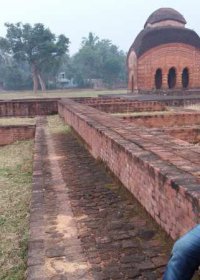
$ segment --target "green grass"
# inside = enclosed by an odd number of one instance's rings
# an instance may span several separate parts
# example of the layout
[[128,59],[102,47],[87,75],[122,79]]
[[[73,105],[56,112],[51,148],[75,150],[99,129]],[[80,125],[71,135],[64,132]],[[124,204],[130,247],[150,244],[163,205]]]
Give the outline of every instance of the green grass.
[[55,134],[62,133],[66,133],[70,131],[70,127],[68,125],[64,124],[64,123],[61,118],[57,115],[52,115],[54,116],[48,116],[47,118],[48,122],[48,126],[50,133]]
[[28,232],[28,217],[31,192],[32,170],[32,159],[33,141],[22,141],[8,146],[0,147],[0,241],[0,280],[24,280],[25,278],[27,248]]
[[75,89],[71,90],[55,90],[43,92],[39,91],[38,93],[34,93],[33,91],[29,91],[9,92],[1,92],[0,95],[0,100],[17,99],[36,98],[45,98],[64,97],[66,98],[71,97],[96,97],[100,94],[112,94],[127,93],[127,89],[117,90],[103,90],[83,89],[85,90],[78,89]]
[[0,118],[0,125],[35,125],[36,121],[35,118],[22,118],[10,117],[12,118],[8,117],[10,118]]

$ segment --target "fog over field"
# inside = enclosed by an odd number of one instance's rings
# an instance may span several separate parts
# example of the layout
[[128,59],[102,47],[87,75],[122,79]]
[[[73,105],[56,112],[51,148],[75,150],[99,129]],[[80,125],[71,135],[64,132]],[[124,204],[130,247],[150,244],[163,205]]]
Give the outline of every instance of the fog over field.
[[4,25],[5,22],[15,23],[20,21],[24,23],[28,22],[32,24],[39,22],[43,23],[51,29],[54,33],[58,34],[63,33],[70,38],[71,43],[70,48],[70,53],[73,54],[79,49],[82,37],[86,36],[90,31],[102,38],[108,38],[121,49],[127,52],[135,37],[142,28],[148,16],[155,10],[161,7],[170,7],[175,9],[182,13],[188,22],[187,27],[193,29],[200,34],[199,14],[200,2],[196,0],[175,0],[124,0],[122,1],[116,0],[45,0],[10,0],[6,1],[1,1],[0,34],[0,36],[4,36],[6,31]]

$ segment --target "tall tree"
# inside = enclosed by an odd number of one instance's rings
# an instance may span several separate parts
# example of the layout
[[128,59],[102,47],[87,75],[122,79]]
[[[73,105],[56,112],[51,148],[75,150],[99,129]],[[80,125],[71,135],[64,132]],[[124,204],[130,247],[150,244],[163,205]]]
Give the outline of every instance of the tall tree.
[[16,60],[21,61],[27,61],[32,69],[33,87],[35,92],[38,91],[39,83],[43,92],[46,88],[44,77],[47,72],[54,66],[59,64],[62,56],[68,52],[69,43],[69,39],[63,35],[59,35],[57,38],[47,27],[46,29],[42,23],[38,23],[33,26],[29,24],[24,24],[20,23],[14,24],[6,23],[5,25],[7,28],[7,33],[5,38],[0,37],[0,48],[5,51],[12,55]]
[[109,86],[111,86],[117,82],[121,81],[121,82],[125,81],[126,77],[126,66],[125,62],[126,60],[126,56],[124,52],[119,50],[117,46],[116,46],[109,40],[104,39],[100,40],[96,35],[90,32],[88,36],[83,38],[80,50],[72,57],[72,61],[74,66],[77,83],[82,86],[84,80],[86,83],[92,79],[100,79]]

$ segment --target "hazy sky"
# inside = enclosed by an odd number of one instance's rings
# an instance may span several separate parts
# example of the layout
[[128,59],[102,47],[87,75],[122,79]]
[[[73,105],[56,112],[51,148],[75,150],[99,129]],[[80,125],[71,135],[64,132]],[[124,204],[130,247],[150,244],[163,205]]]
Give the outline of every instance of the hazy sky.
[[111,0],[5,0],[0,0],[1,5],[0,8],[1,13],[0,20],[0,36],[5,36],[5,31],[4,22],[16,23],[20,21],[24,23],[29,23],[33,24],[39,22],[43,23],[50,28],[52,32],[58,35],[62,33],[69,37],[71,42],[70,49],[70,53],[73,54],[79,49],[82,37],[86,37],[90,31],[96,34],[102,39],[109,39],[121,49],[127,52],[131,44],[138,33],[142,28],[148,16],[155,10],[161,7],[170,7],[175,9],[182,13],[188,22],[187,27],[195,30],[200,35],[200,0]]

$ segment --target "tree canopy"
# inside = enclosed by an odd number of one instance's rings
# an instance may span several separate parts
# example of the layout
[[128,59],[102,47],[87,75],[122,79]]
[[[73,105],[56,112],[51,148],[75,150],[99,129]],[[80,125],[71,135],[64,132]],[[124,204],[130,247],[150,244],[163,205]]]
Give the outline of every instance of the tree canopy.
[[5,25],[7,28],[7,33],[5,38],[0,37],[0,48],[5,52],[11,55],[15,60],[19,62],[23,61],[28,63],[31,67],[34,89],[34,91],[37,91],[40,84],[42,90],[46,89],[45,81],[43,77],[46,73],[52,71],[52,68],[58,67],[61,62],[62,56],[68,52],[69,43],[69,39],[62,34],[57,37],[47,28],[46,29],[42,23],[38,23],[33,26],[29,24],[24,24],[20,23],[14,24],[6,23]]
[[102,79],[102,81],[108,85],[112,85],[118,81],[126,79],[125,66],[126,56],[124,52],[119,50],[117,46],[116,46],[109,40],[104,39],[100,40],[96,35],[90,32],[88,36],[83,38],[80,50],[72,58],[73,63],[75,71],[75,75],[78,82],[79,83],[83,81],[87,81],[94,79]]
[[[122,51],[108,39],[101,39],[91,32],[87,36],[82,38],[81,46],[78,52],[72,56],[69,55],[68,50],[70,42],[68,38],[63,35],[56,36],[50,30],[40,23],[34,25],[18,23],[14,24],[10,23],[6,23],[7,31],[5,38],[0,37],[0,89],[9,89],[16,90],[33,88],[36,92],[40,86],[41,90],[46,90],[46,84],[50,88],[64,87],[69,85],[83,87],[91,87],[96,85],[100,87],[109,87],[125,85],[127,76],[126,69],[126,54]],[[59,77],[65,73],[62,79]]]

